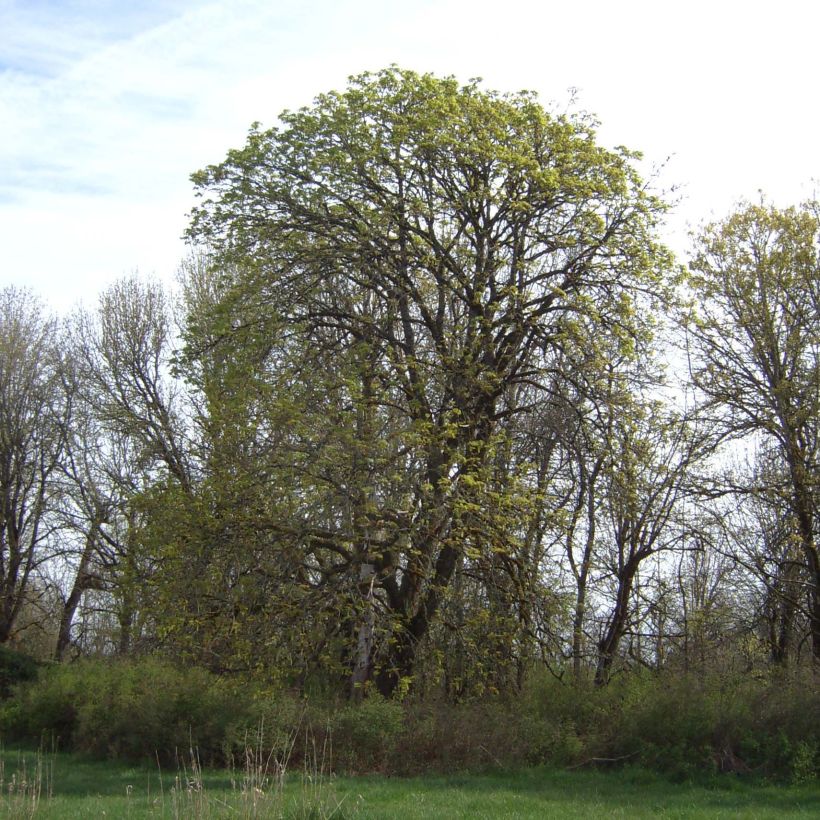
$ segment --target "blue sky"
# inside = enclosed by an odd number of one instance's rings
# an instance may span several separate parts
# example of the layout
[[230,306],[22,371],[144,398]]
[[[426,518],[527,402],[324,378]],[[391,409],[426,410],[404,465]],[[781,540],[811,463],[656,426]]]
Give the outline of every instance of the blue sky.
[[273,124],[281,109],[306,104],[318,93],[343,86],[347,75],[396,63],[415,70],[484,78],[488,86],[502,90],[535,89],[546,103],[567,101],[569,88],[577,87],[580,106],[599,115],[601,142],[644,150],[648,166],[665,162],[660,184],[681,186],[683,200],[668,228],[670,244],[685,249],[686,224],[726,212],[739,197],[754,197],[760,188],[782,204],[806,198],[819,174],[816,45],[820,10],[801,0],[774,2],[609,0],[563,1],[416,0],[412,3],[387,0],[213,0],[0,0],[0,284],[28,284],[61,311],[80,299],[91,303],[105,283],[136,270],[170,280],[186,250],[180,238],[193,200],[189,174],[242,144],[251,121]]
[[129,2],[121,0],[27,0],[23,2],[9,2],[5,0],[0,7],[0,21],[6,34],[0,42],[0,68],[43,77],[56,76],[92,51],[111,44],[125,41],[145,30],[160,25],[195,5],[189,2],[170,0],[151,2]]

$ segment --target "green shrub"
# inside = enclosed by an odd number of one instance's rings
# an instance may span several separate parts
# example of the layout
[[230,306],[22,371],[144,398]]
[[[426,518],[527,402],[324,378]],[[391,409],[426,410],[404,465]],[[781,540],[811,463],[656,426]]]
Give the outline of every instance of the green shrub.
[[337,766],[348,771],[386,771],[391,753],[397,748],[404,726],[404,712],[401,704],[376,695],[372,695],[360,703],[347,705],[335,715],[332,725],[333,758]]
[[4,739],[31,741],[37,742],[46,736],[59,742],[61,746],[67,749],[73,748],[73,738],[77,722],[77,709],[84,688],[82,678],[72,667],[52,666],[43,669],[35,682],[17,686],[13,697],[0,707],[0,726]]
[[[811,673],[796,672],[788,679],[768,679],[739,674],[663,675],[649,676],[638,686],[634,677],[632,697],[625,700],[610,747],[610,753],[616,756],[630,754],[635,761],[655,770],[665,772],[680,779],[711,771],[736,774],[758,773],[781,778],[792,777],[795,749],[802,743],[813,749],[820,739],[820,692]],[[800,766],[806,767],[808,758],[804,752]]]
[[791,760],[791,774],[790,779],[792,783],[796,785],[813,781],[817,776],[818,766],[818,748],[816,743],[812,743],[805,741],[799,741],[796,745]]
[[16,739],[35,741],[46,735],[53,737],[61,748],[100,757],[134,759],[159,757],[172,762],[178,753],[187,757],[189,747],[195,747],[204,761],[215,761],[220,757],[228,723],[236,720],[238,702],[234,692],[206,671],[195,668],[182,669],[157,659],[145,658],[127,662],[84,661],[76,664],[55,666],[45,669],[35,683],[19,688],[16,697],[5,705],[0,715],[0,728],[6,736]]
[[544,750],[553,748],[558,740],[555,727],[545,722],[535,721],[516,699],[491,698],[453,705],[443,701],[405,705],[405,728],[390,758],[392,771],[405,775],[433,772],[477,771],[501,767],[511,767],[541,762],[545,757]]
[[395,702],[373,695],[358,704],[338,704],[217,677],[199,668],[181,668],[152,657],[127,661],[91,661],[42,667],[35,681],[17,684],[14,696],[0,704],[0,729],[4,740],[40,741],[45,736],[55,738],[61,748],[105,757],[162,759],[173,764],[176,753],[185,758],[193,746],[204,763],[230,763],[242,770],[250,750],[255,760],[296,769],[412,774],[533,765],[638,765],[682,780],[711,772],[756,773],[797,783],[815,779],[820,761],[820,688],[811,670],[769,680],[740,675],[628,674],[601,688],[589,682],[563,682],[545,674],[534,675],[523,691],[455,704],[442,700]]
[[25,653],[0,645],[0,698],[5,699],[9,697],[14,686],[22,682],[33,680],[36,676],[39,665],[37,661]]
[[544,674],[533,675],[518,703],[527,717],[522,723],[522,739],[531,746],[531,761],[567,765],[610,761],[641,765],[680,780],[712,772],[741,774],[756,773],[790,780],[813,777],[819,761],[811,750],[820,748],[820,693],[815,672],[795,669],[788,675],[767,678],[715,672],[703,674],[633,672],[616,678],[606,687],[597,687],[586,681],[560,681]]
[[244,699],[234,718],[226,725],[222,748],[225,761],[230,765],[240,769],[246,764],[249,753],[257,759],[285,765],[302,766],[311,758],[314,744],[323,745],[327,721],[322,712],[310,707],[306,701],[286,692],[261,688],[246,687],[243,693]]
[[720,711],[713,691],[701,681],[683,676],[672,680],[658,681],[645,681],[627,694],[622,711],[613,718],[615,725],[612,738],[610,753],[613,757],[624,757],[656,770],[664,771],[679,779],[687,778],[697,771],[712,768],[712,738],[718,730],[717,724]]

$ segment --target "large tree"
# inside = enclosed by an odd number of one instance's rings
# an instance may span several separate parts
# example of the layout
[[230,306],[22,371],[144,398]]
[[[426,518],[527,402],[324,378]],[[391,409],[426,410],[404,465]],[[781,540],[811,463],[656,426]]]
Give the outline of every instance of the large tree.
[[[290,520],[271,521],[269,526],[302,545],[305,584],[327,591],[330,581],[346,584],[351,597],[354,677],[361,684],[374,677],[385,694],[412,675],[417,648],[436,618],[445,592],[463,561],[513,553],[520,538],[515,501],[499,498],[492,472],[505,434],[501,421],[523,410],[517,398],[549,391],[562,350],[580,341],[579,326],[589,321],[631,345],[636,292],[657,289],[670,260],[653,235],[662,204],[647,192],[633,165],[634,153],[597,146],[591,120],[549,113],[529,94],[502,95],[468,84],[392,68],[352,79],[346,91],[319,96],[311,107],[282,114],[280,128],[251,131],[246,146],[193,177],[202,201],[193,214],[189,238],[210,247],[214,264],[232,269],[233,285],[223,303],[223,333],[202,346],[213,356],[214,345],[251,344],[260,354],[255,363],[277,392],[311,399],[290,442],[299,496]],[[324,370],[311,398],[303,380]]]

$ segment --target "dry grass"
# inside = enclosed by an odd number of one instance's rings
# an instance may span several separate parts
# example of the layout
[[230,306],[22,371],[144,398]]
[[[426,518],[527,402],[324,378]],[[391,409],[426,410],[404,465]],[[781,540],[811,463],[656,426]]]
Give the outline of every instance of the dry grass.
[[53,782],[53,756],[46,755],[41,749],[32,760],[29,756],[20,755],[12,768],[4,755],[0,757],[0,812],[3,816],[13,818],[32,818],[36,816],[42,801],[47,800],[51,797]]

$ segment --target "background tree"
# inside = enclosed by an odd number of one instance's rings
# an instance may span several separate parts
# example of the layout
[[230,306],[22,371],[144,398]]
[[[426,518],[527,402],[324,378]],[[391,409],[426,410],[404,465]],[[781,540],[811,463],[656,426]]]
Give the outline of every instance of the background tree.
[[597,536],[605,541],[603,566],[610,585],[613,605],[605,620],[597,646],[596,683],[604,683],[608,680],[621,643],[637,617],[631,598],[637,591],[640,572],[650,558],[683,548],[681,514],[691,472],[704,453],[704,440],[694,426],[665,409],[659,400],[648,401],[632,396],[617,409],[617,416],[609,428],[605,448],[607,455],[599,484],[601,517]]
[[816,536],[818,517],[818,425],[820,421],[820,269],[818,261],[820,225],[815,204],[781,210],[765,205],[744,205],[725,221],[707,226],[697,239],[695,255],[690,266],[695,305],[688,328],[692,359],[692,380],[704,399],[704,409],[713,413],[726,437],[756,436],[777,450],[789,485],[783,497],[803,561],[802,578],[807,590],[813,657],[820,660],[820,563]]
[[769,661],[781,667],[795,661],[810,634],[811,610],[811,588],[806,582],[806,567],[796,523],[790,505],[791,483],[778,447],[758,446],[751,461],[734,481],[736,489],[721,503],[712,505],[712,512],[722,536],[715,544],[720,553],[734,563],[747,591],[744,618],[749,634],[755,634]]
[[[137,571],[135,502],[148,483],[131,439],[101,423],[83,388],[76,384],[73,419],[66,432],[66,447],[60,473],[61,496],[57,516],[61,532],[60,564],[64,590],[61,615],[54,655],[57,661],[67,657],[72,646],[80,652],[89,641],[125,655],[132,647],[132,639],[139,613],[137,585],[144,580]],[[78,613],[81,621],[98,623],[101,617],[116,623],[116,630],[104,635],[87,636],[76,630]]]
[[749,604],[748,586],[744,572],[727,552],[728,519],[722,517],[723,510],[712,509],[707,517],[695,508],[693,521],[684,518],[683,543],[670,585],[677,595],[669,601],[664,653],[670,664],[685,671],[728,667],[733,657],[741,657],[744,653],[739,651],[754,630],[754,614]]
[[17,620],[24,606],[37,606],[29,597],[38,590],[44,595],[46,587],[34,584],[38,572],[55,548],[52,513],[56,505],[57,485],[54,479],[64,448],[64,432],[72,403],[61,379],[61,360],[57,324],[30,292],[6,287],[0,293],[0,644],[14,637]]
[[81,311],[74,317],[72,353],[76,357],[77,377],[84,389],[87,402],[104,424],[127,436],[137,447],[136,458],[147,468],[161,468],[181,486],[188,487],[192,481],[190,459],[195,453],[186,440],[186,413],[181,385],[171,378],[174,326],[168,297],[159,283],[142,281],[133,276],[116,282],[101,294],[96,311]]
[[71,579],[67,586],[56,649],[57,658],[62,657],[70,645],[75,616],[90,594],[96,595],[95,605],[116,623],[116,634],[107,637],[117,651],[128,652],[142,616],[139,599],[144,599],[150,578],[156,569],[145,545],[140,543],[149,501],[156,498],[160,486],[176,486],[189,493],[196,453],[189,439],[183,393],[170,374],[173,330],[169,299],[159,285],[131,277],[118,281],[101,294],[96,311],[78,310],[68,322],[67,343],[72,365],[65,371],[75,396],[75,417],[65,431],[66,449],[61,471],[63,490],[61,512],[67,542],[62,551],[70,568],[63,574]]

